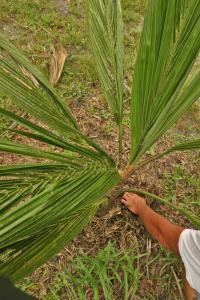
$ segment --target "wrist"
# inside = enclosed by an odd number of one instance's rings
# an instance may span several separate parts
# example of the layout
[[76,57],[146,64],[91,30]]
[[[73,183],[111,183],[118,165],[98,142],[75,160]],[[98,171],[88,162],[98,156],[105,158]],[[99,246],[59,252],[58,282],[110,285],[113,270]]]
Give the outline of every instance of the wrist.
[[142,204],[144,205],[140,205],[138,208],[137,213],[139,217],[141,217],[148,211],[149,207],[147,204]]

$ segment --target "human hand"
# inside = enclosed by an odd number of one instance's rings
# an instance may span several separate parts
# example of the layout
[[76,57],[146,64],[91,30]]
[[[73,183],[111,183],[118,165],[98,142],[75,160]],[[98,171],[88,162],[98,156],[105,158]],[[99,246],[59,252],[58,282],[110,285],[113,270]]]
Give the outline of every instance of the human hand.
[[128,209],[132,212],[136,214],[140,214],[140,211],[144,209],[147,206],[146,201],[145,199],[141,197],[136,194],[126,192],[123,196],[122,200],[121,198],[121,203],[127,206]]

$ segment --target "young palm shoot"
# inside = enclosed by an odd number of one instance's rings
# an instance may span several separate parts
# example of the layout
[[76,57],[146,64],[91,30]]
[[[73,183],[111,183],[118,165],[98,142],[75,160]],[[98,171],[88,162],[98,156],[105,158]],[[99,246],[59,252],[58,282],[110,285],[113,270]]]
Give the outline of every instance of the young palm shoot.
[[119,149],[118,148],[119,155],[118,160],[120,164],[123,149],[122,148],[123,128],[122,124],[123,114],[123,65],[124,61],[123,48],[123,24],[122,19],[121,4],[119,0],[113,1],[108,0],[102,1],[87,0],[88,22],[90,34],[91,45],[95,64],[104,95],[107,101],[118,127],[118,131]]

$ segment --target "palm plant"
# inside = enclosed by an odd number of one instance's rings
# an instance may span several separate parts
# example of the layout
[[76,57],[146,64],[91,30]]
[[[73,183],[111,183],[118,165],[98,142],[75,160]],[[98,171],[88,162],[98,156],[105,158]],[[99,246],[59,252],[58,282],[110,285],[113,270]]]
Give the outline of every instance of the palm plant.
[[[133,79],[133,86],[131,100],[131,144],[130,159],[125,169],[121,171],[117,169],[115,161],[95,142],[82,133],[72,114],[46,79],[4,36],[0,35],[0,91],[11,99],[19,107],[29,114],[29,120],[0,107],[0,114],[20,125],[20,129],[12,131],[18,135],[38,141],[37,148],[5,138],[0,138],[0,151],[36,158],[36,162],[16,165],[1,165],[0,173],[0,275],[9,277],[14,281],[21,279],[46,261],[63,248],[65,244],[75,237],[93,217],[106,194],[126,179],[137,169],[150,162],[174,151],[200,149],[200,139],[185,142],[156,155],[147,161],[142,157],[150,148],[188,109],[200,97],[200,71],[194,76],[190,76],[190,71],[198,55],[200,44],[200,0],[149,0],[144,23]],[[123,27],[120,0],[86,0],[87,14],[92,48],[96,67],[104,94],[119,129],[119,159],[122,153],[123,122]],[[178,208],[196,223],[200,225],[199,219],[191,213]],[[156,198],[165,203],[165,199]]]

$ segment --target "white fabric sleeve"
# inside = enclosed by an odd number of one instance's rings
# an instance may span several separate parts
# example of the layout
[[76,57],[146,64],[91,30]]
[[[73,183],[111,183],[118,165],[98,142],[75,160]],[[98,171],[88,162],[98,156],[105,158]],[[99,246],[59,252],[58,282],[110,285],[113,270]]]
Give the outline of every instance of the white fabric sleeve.
[[198,230],[186,229],[181,233],[179,240],[178,246],[180,254],[184,264],[186,272],[186,277],[191,287],[199,293],[200,293],[200,231]]

